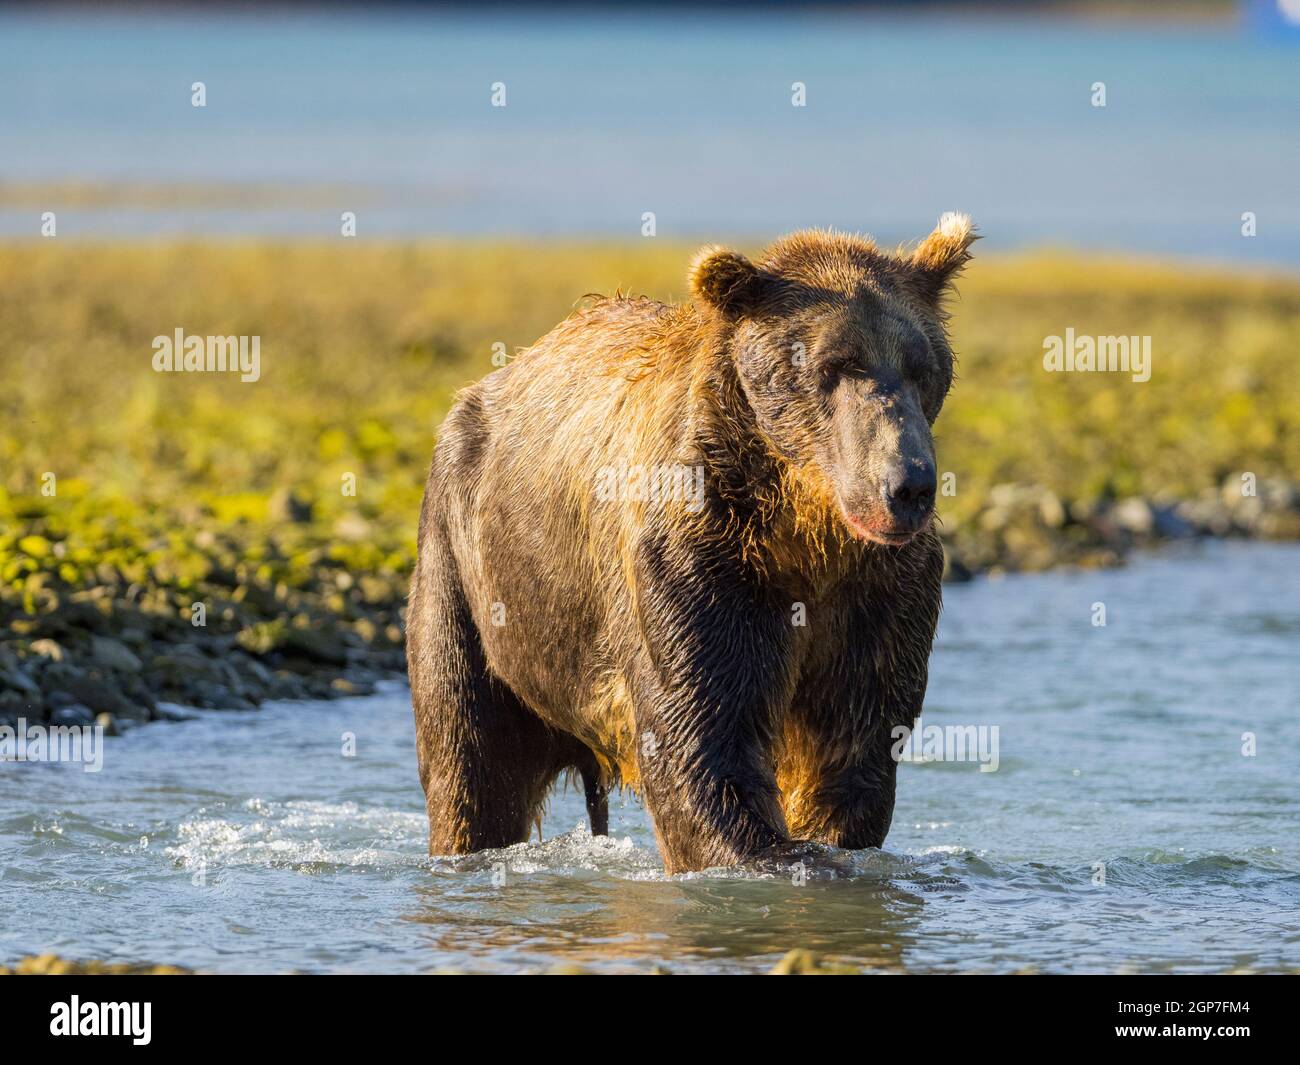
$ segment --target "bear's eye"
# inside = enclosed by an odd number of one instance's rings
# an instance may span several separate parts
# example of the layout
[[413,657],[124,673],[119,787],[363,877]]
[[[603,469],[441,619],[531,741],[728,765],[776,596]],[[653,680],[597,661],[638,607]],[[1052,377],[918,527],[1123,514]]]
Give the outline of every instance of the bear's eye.
[[909,376],[916,380],[925,380],[938,370],[937,362],[929,344],[919,330],[913,329],[907,332],[900,346],[904,371]]
[[906,364],[906,375],[920,383],[925,383],[931,380],[938,372],[937,362],[931,357],[927,351],[923,357],[910,358]]
[[825,387],[832,388],[844,377],[864,375],[865,371],[860,361],[851,355],[834,356],[822,362],[819,369],[819,376],[821,384]]

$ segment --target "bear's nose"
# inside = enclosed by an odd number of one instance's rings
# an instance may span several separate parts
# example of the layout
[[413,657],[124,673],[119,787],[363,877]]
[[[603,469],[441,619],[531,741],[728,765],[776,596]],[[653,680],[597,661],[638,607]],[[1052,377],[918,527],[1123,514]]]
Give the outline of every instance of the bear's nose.
[[881,491],[884,500],[892,510],[909,511],[926,511],[933,505],[936,487],[936,477],[933,465],[928,463],[893,467],[882,480]]

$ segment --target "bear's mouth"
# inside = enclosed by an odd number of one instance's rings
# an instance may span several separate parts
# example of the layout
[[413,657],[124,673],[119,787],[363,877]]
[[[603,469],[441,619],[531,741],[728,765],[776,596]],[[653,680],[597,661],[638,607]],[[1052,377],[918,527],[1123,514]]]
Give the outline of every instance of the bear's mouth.
[[875,524],[851,514],[846,511],[842,511],[845,522],[853,536],[858,540],[886,546],[901,547],[911,542],[925,526],[924,522],[911,526],[901,526],[895,523]]

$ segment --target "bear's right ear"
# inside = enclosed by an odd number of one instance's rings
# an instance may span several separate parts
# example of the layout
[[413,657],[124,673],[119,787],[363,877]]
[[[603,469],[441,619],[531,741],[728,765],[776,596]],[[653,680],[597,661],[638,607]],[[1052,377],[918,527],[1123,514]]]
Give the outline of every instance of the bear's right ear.
[[699,251],[692,261],[688,276],[691,291],[695,299],[728,315],[739,315],[756,306],[763,296],[763,276],[750,260],[738,253],[716,246],[707,246]]

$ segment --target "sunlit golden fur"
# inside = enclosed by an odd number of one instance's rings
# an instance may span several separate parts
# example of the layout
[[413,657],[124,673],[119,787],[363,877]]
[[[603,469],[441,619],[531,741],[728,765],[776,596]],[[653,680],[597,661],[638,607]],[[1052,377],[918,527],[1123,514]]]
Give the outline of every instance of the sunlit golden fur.
[[[409,655],[433,848],[465,849],[516,836],[555,774],[572,765],[600,789],[623,784],[643,790],[670,870],[731,859],[792,833],[846,845],[874,837],[882,824],[885,771],[854,769],[860,759],[877,757],[879,723],[918,710],[943,564],[937,540],[923,522],[906,548],[867,542],[849,518],[878,521],[875,482],[909,454],[921,462],[952,371],[939,303],[943,288],[968,256],[971,229],[948,219],[910,255],[883,254],[869,239],[811,231],[777,241],[756,263],[727,250],[706,247],[688,267],[692,301],[674,306],[622,295],[589,300],[503,369],[463,392],[443,428],[421,520],[421,562],[412,593]],[[685,499],[597,498],[594,485],[602,469],[699,468],[706,491],[695,507]],[[840,353],[857,353],[863,373],[898,382],[897,399],[876,403],[867,392],[819,392],[813,382]],[[492,778],[479,719],[499,721],[519,792],[479,795]],[[730,739],[715,752],[708,737],[740,709],[748,716],[744,756]],[[850,633],[878,615],[875,662],[855,665]],[[799,706],[804,688],[846,701],[839,725]],[[819,612],[809,629],[789,628],[791,603]],[[872,669],[892,669],[897,676],[864,689]],[[752,777],[757,792],[738,798],[727,790]],[[866,792],[847,791],[843,775],[872,782]],[[908,385],[917,358],[928,360],[920,384]]]

